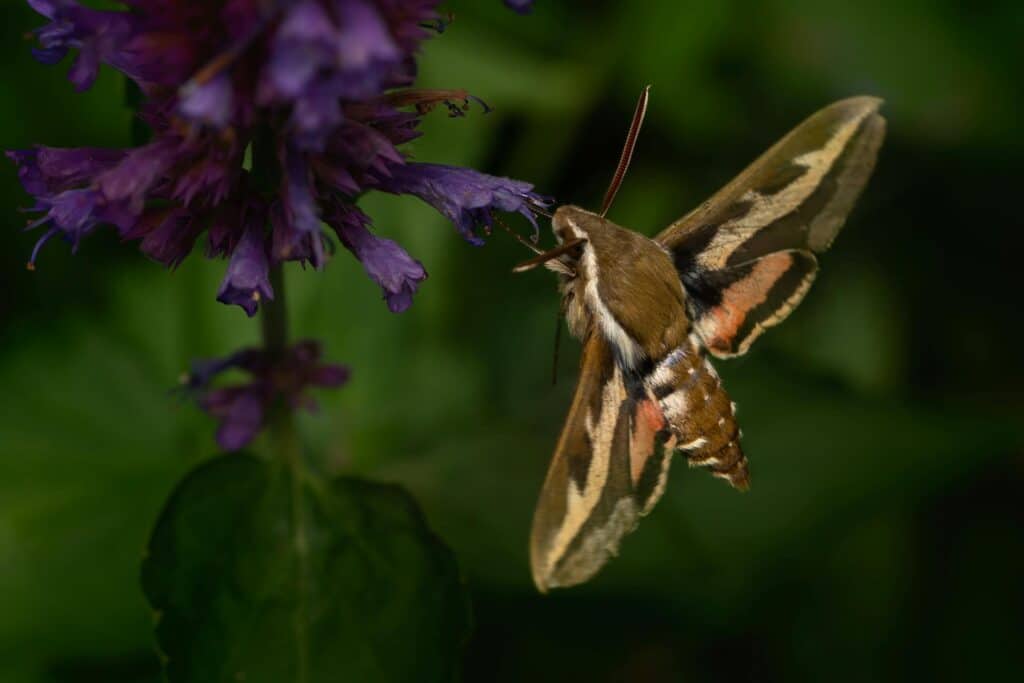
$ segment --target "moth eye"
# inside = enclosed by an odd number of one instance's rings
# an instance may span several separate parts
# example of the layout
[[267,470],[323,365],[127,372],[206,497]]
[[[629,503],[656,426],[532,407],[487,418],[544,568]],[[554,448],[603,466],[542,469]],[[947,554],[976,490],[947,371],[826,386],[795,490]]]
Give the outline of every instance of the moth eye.
[[582,258],[583,255],[584,243],[581,243],[572,247],[559,256],[558,259],[561,263],[572,270],[575,276],[579,262]]

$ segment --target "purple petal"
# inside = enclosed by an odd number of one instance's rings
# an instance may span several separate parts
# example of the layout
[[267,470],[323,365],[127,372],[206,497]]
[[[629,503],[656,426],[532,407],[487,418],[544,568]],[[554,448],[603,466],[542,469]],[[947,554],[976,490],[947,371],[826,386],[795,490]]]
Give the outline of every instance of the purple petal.
[[310,177],[310,172],[303,154],[291,149],[287,154],[285,175],[285,205],[289,220],[293,223],[296,230],[307,234],[319,232],[319,223],[318,210]]
[[265,406],[262,388],[257,382],[248,385],[219,389],[211,392],[200,401],[200,406],[211,415],[220,420],[216,438],[220,447],[228,451],[234,451],[244,447],[253,440],[264,424]]
[[118,203],[108,204],[99,192],[89,187],[96,176],[114,166],[125,156],[120,150],[90,149],[61,149],[37,147],[29,150],[16,150],[7,152],[7,156],[17,164],[19,178],[25,190],[35,197],[36,202],[31,211],[40,211],[44,214],[29,226],[48,225],[50,229],[37,241],[29,261],[29,267],[33,267],[43,245],[56,235],[61,235],[77,249],[80,240],[91,232],[100,223],[114,223],[120,227],[134,222],[134,216],[129,216]]
[[29,268],[34,268],[37,257],[43,245],[53,237],[59,234],[72,244],[72,251],[77,250],[80,240],[91,232],[100,221],[97,211],[98,194],[94,190],[81,189],[67,191],[52,197],[40,197],[37,201],[36,210],[46,211],[45,215],[32,223],[29,228],[46,225],[50,228],[37,242],[32,251],[28,264]]
[[122,237],[127,234],[137,222],[140,214],[126,202],[109,202],[105,201],[96,207],[96,216],[99,222],[111,224],[117,228]]
[[531,12],[534,0],[504,0],[504,2],[507,7],[520,14],[527,14]]
[[104,196],[111,201],[128,200],[135,206],[141,205],[147,192],[157,183],[182,155],[181,142],[175,138],[166,136],[153,143],[131,150],[117,166],[98,175],[97,182]]
[[338,35],[332,21],[318,1],[306,0],[292,5],[276,33],[268,63],[268,69],[263,88],[273,99],[290,99],[299,95],[320,68],[331,63],[332,46],[337,44]]
[[189,372],[183,381],[186,389],[192,392],[207,390],[217,376],[229,369],[236,368],[246,371],[254,375],[265,374],[269,364],[269,353],[261,348],[247,347],[223,357],[197,359],[192,361]]
[[308,339],[304,339],[292,345],[287,355],[288,362],[300,367],[314,363],[319,360],[322,353],[322,346],[319,341]]
[[125,156],[125,152],[119,150],[96,148],[63,149],[38,146],[31,149],[7,151],[6,155],[17,165],[19,178],[26,192],[36,196],[53,194],[84,185],[90,184],[96,175],[115,166]]
[[39,62],[45,65],[55,65],[65,58],[69,51],[67,47],[59,46],[51,48],[32,48],[31,52],[34,58]]
[[341,105],[334,87],[329,83],[323,83],[310,88],[304,96],[296,100],[291,117],[291,124],[295,130],[292,139],[302,150],[322,151],[328,136],[343,120]]
[[208,240],[207,255],[211,257],[225,257],[232,254],[241,236],[245,232],[244,228],[245,206],[236,202],[226,202],[219,205],[213,215],[207,231]]
[[257,221],[248,227],[233,253],[224,279],[217,296],[217,300],[228,305],[234,304],[242,307],[250,317],[254,316],[262,299],[273,300],[274,293],[269,281],[269,266],[262,221]]
[[437,13],[438,2],[434,0],[378,0],[377,6],[389,27],[391,33],[401,50],[412,55],[418,48],[421,42],[430,36],[429,29],[442,34],[450,22],[443,19]]
[[[349,0],[336,3],[341,29],[337,55],[338,64],[343,72],[375,71],[402,59],[403,55],[394,42],[387,26],[375,7],[361,0]],[[371,75],[379,77],[378,72]]]
[[52,199],[51,208],[48,214],[48,218],[77,244],[80,239],[91,230],[97,221],[95,213],[99,194],[92,190],[84,190],[70,190],[56,196]]
[[550,202],[533,191],[533,186],[521,181],[488,175],[470,169],[434,164],[408,163],[392,166],[390,177],[379,181],[380,189],[397,194],[412,194],[427,202],[453,222],[467,241],[480,246],[484,241],[473,232],[477,227],[490,225],[492,209],[519,213],[525,217],[537,228],[536,220],[531,208],[537,206],[545,206]]
[[361,261],[367,274],[381,287],[389,309],[394,313],[402,312],[411,305],[413,295],[427,275],[422,263],[414,259],[394,241],[376,236],[367,229],[368,218],[355,208],[345,209],[339,208],[331,222],[344,246]]
[[221,73],[203,84],[190,86],[183,89],[179,106],[181,113],[186,117],[196,122],[210,125],[219,128],[225,127],[229,122],[233,109],[233,87],[228,73]]
[[182,164],[183,170],[177,169],[173,175],[178,176],[170,196],[189,206],[196,200],[205,205],[218,205],[229,195],[234,188],[240,175],[240,158],[230,150],[224,152],[210,148],[206,154],[196,155],[188,160],[191,165]]
[[353,121],[346,121],[330,140],[326,152],[320,160],[321,165],[344,170],[348,174],[353,173],[384,177],[390,176],[392,167],[403,164],[405,160],[390,138],[372,126]]
[[131,78],[145,90],[151,85],[173,90],[185,83],[202,65],[202,61],[208,58],[208,46],[197,40],[194,31],[186,25],[165,20],[151,30],[138,30],[109,60],[110,64]]
[[304,154],[289,147],[285,152],[285,166],[282,196],[276,212],[271,216],[274,222],[272,254],[277,261],[292,260],[309,261],[315,267],[321,267],[323,260],[323,249],[317,203],[310,175],[310,170]]
[[72,4],[65,0],[26,0],[28,5],[35,11],[40,14],[49,19],[54,19],[59,8],[66,7]]
[[292,406],[302,406],[312,409],[315,404],[301,393],[306,386],[318,386],[326,388],[334,388],[346,382],[349,376],[349,370],[347,366],[335,364],[321,364],[322,346],[317,340],[302,340],[292,346],[279,366],[279,370],[285,370],[292,378],[278,389],[288,396]]
[[137,17],[125,12],[93,10],[70,0],[30,0],[28,5],[53,22],[36,30],[35,33],[41,47],[33,51],[36,58],[47,64],[54,64],[71,49],[78,49],[79,53],[69,73],[69,78],[80,91],[90,88],[97,75],[100,63],[107,63],[132,76],[133,58],[123,50],[133,34],[138,30]]
[[310,381],[313,385],[325,388],[335,388],[341,386],[347,382],[351,374],[350,370],[347,366],[336,364],[321,365],[314,369],[310,375]]
[[189,373],[182,378],[182,383],[187,390],[192,391],[205,390],[216,376],[227,369],[234,366],[233,358],[229,356],[224,358],[199,359],[192,361]]
[[[349,376],[349,369],[343,365],[320,363],[321,345],[316,341],[304,340],[294,344],[282,353],[271,353],[263,349],[247,348],[221,359],[207,359],[193,362],[190,374],[184,380],[184,390],[194,396],[202,409],[220,422],[217,435],[218,442],[225,450],[235,450],[248,444],[263,427],[267,407],[280,398],[294,409],[302,408],[313,410],[316,404],[306,391],[309,387],[333,388],[344,384]],[[237,368],[248,373],[252,379],[247,383],[213,389],[209,387],[215,377],[229,368]]]
[[79,92],[84,92],[90,88],[98,75],[101,60],[99,50],[95,44],[87,44],[82,47],[68,72],[68,78],[75,85],[75,89]]
[[203,227],[190,212],[183,209],[154,211],[146,215],[123,236],[127,240],[141,238],[140,249],[143,253],[170,268],[175,268],[189,255]]
[[365,99],[378,95],[384,88],[397,81],[396,73],[406,71],[407,56],[395,42],[388,25],[376,6],[363,0],[336,0],[327,3],[314,0],[300,0],[289,7],[273,39],[258,90],[260,102],[291,103],[292,110],[293,143],[307,150],[322,150],[326,139],[342,121],[340,102]]
[[346,167],[339,165],[331,165],[325,160],[320,160],[317,169],[318,179],[337,191],[351,196],[355,196],[361,193],[362,187],[355,179]]

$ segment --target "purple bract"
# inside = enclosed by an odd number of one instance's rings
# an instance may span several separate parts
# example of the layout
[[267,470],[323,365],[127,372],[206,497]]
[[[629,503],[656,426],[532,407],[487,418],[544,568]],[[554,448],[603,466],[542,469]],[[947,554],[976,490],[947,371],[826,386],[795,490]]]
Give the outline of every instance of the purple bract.
[[534,0],[504,0],[505,5],[511,9],[521,14],[528,14],[532,9]]
[[[345,366],[320,362],[322,347],[316,342],[307,340],[299,342],[280,353],[254,348],[244,349],[225,358],[194,361],[191,373],[185,379],[185,391],[192,395],[206,412],[218,420],[217,441],[221,448],[230,451],[237,450],[249,444],[270,418],[275,401],[284,401],[287,408],[315,411],[318,404],[305,393],[309,387],[332,388],[339,387],[349,379],[349,369]],[[243,370],[251,379],[245,383],[213,388],[212,383],[219,374],[233,368]]]

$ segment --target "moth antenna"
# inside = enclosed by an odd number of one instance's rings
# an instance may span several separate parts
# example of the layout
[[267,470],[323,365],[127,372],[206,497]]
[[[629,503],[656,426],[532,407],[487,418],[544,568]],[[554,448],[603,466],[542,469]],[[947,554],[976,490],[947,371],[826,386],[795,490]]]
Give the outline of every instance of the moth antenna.
[[492,217],[497,224],[517,241],[525,246],[536,254],[540,255],[545,252],[536,245],[524,238],[518,233],[513,230],[496,214],[492,214]]
[[648,105],[650,85],[646,85],[641,92],[615,173],[604,196],[599,214],[604,217],[607,213],[622,183],[631,161],[639,133],[643,123]]

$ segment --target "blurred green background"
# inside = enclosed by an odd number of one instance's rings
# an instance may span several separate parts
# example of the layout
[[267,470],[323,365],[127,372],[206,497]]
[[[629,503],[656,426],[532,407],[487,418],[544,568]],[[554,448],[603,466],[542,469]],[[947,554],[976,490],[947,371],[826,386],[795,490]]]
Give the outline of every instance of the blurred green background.
[[[1024,630],[1024,366],[1020,266],[1024,235],[1018,209],[1024,173],[1022,3],[776,1],[754,3],[544,1],[525,19],[491,1],[451,0],[457,21],[423,51],[421,86],[467,88],[497,109],[454,121],[435,111],[412,150],[417,159],[462,164],[531,181],[563,202],[598,204],[641,85],[652,83],[652,103],[633,166],[610,218],[651,235],[704,199],[802,118],[831,101],[857,93],[883,96],[890,129],[875,176],[802,307],[742,359],[718,365],[739,410],[754,485],[746,496],[678,462],[663,501],[601,575],[585,587],[539,597],[530,582],[525,546],[532,509],[572,390],[578,346],[565,343],[557,388],[549,383],[556,296],[550,276],[509,273],[526,251],[500,232],[481,250],[468,245],[433,211],[412,198],[367,197],[363,203],[381,234],[396,238],[425,263],[431,275],[409,313],[391,316],[357,263],[343,252],[322,272],[288,270],[294,334],[324,338],[329,357],[352,364],[353,381],[302,424],[330,469],[405,484],[458,556],[473,596],[477,626],[465,662],[467,681],[835,681],[972,680],[1021,671]],[[138,565],[149,527],[178,477],[214,451],[212,422],[168,393],[192,357],[220,355],[257,339],[257,323],[213,300],[224,266],[196,255],[171,276],[105,231],[89,239],[74,258],[57,242],[46,249],[34,274],[23,268],[34,238],[20,232],[25,197],[10,163],[0,166],[0,292],[0,681],[157,681],[149,613],[138,586]],[[59,69],[35,65],[21,34],[40,23],[21,1],[5,0],[3,11],[0,147],[127,145],[130,123],[120,78],[108,71],[90,93],[75,95]]]

